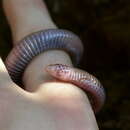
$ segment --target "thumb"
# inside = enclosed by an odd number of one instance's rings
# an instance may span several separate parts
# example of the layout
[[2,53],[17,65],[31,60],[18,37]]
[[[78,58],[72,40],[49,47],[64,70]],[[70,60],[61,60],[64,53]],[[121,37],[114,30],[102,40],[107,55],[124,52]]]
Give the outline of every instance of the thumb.
[[19,95],[26,95],[31,94],[29,93],[18,86],[14,83],[10,77],[8,72],[5,66],[3,61],[2,60],[0,56],[0,90],[10,90],[6,92],[12,92],[12,91],[18,94]]
[[6,84],[14,82],[12,81],[5,66],[4,63],[0,57],[0,86],[3,86],[3,83],[5,85]]

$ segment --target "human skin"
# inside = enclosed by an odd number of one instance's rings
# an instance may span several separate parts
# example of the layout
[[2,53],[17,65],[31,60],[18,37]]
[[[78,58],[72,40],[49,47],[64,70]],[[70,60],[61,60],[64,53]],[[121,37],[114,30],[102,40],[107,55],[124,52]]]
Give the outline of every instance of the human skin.
[[[1,82],[0,87],[0,103],[1,101],[0,111],[2,111],[2,114],[0,114],[0,129],[5,130],[37,130],[35,129],[42,130],[77,130],[97,130],[98,128],[94,114],[91,107],[87,96],[84,91],[72,84],[60,82],[47,82],[53,78],[45,71],[45,67],[49,64],[55,63],[59,63],[66,64],[72,66],[71,60],[69,56],[66,52],[58,50],[50,50],[52,51],[47,51],[41,54],[32,60],[32,61],[26,69],[23,76],[23,81],[26,91],[22,89],[11,81],[7,72],[1,60],[0,63],[1,66],[0,77]],[[33,32],[46,29],[53,28],[57,28],[55,24],[52,21],[50,17],[43,1],[39,0],[3,0],[3,6],[11,28],[13,36],[14,46],[25,36]]]

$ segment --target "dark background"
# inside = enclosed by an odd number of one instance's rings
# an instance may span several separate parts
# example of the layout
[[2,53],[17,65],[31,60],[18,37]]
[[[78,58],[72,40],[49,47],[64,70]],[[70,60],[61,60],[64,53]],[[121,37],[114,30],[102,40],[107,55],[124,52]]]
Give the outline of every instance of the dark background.
[[[100,130],[130,130],[130,90],[129,86],[130,82],[130,58],[129,60],[130,52],[130,0],[46,0],[46,2],[52,17],[56,24],[61,28],[68,29],[74,32],[79,35],[83,42],[85,50],[84,55],[80,64],[81,68],[93,74],[100,79],[106,90],[107,96],[106,104],[102,110],[97,116],[97,120],[100,128]],[[11,49],[11,33],[5,17],[1,5],[0,1],[0,54],[4,60],[8,53]]]

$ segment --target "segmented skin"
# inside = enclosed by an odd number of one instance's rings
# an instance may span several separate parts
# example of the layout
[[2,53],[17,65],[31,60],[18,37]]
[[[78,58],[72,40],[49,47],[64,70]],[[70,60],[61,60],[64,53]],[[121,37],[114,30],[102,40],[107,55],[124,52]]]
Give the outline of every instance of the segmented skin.
[[103,105],[105,101],[105,92],[103,87],[99,81],[92,75],[82,70],[72,67],[66,65],[58,64],[54,64],[52,65],[48,65],[46,69],[49,74],[58,79],[66,82],[72,83],[72,84],[76,85],[82,89],[87,93],[90,100],[90,102],[95,113],[99,112]]
[[79,62],[82,56],[83,50],[83,46],[81,41],[78,36],[71,32],[67,30],[59,29],[50,29],[46,30],[42,30],[38,32],[33,33],[27,36],[18,43],[12,50],[6,59],[5,63],[8,71],[12,79],[16,84],[21,85],[22,83],[22,79],[21,79],[26,68],[33,59],[40,54],[48,50],[62,50],[68,53],[72,59],[74,65],[77,65]]

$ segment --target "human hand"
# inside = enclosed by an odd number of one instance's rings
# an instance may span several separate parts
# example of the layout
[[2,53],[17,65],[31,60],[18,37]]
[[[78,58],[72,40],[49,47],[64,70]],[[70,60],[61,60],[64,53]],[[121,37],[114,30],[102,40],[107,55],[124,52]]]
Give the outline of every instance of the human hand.
[[[61,63],[68,65],[72,65],[69,55],[65,52],[60,50],[51,50],[43,53],[39,55],[35,58],[31,62],[26,69],[23,76],[23,83],[26,91],[22,89],[18,86],[10,81],[7,86],[12,86],[13,90],[12,97],[6,99],[1,101],[3,102],[7,100],[12,100],[13,103],[8,106],[8,111],[2,117],[3,119],[2,121],[4,125],[0,125],[0,129],[5,130],[31,130],[35,129],[57,130],[97,130],[98,128],[94,114],[92,110],[86,94],[80,89],[74,85],[68,83],[60,82],[52,82],[44,83],[52,78],[45,72],[45,68],[48,64]],[[14,46],[24,37],[29,34],[40,30],[52,28],[56,28],[56,26],[51,19],[45,6],[42,0],[8,0],[10,1],[3,0],[5,12],[11,27],[14,42]],[[4,91],[3,95],[8,92]],[[10,94],[12,90],[8,90]],[[7,116],[9,110],[9,116]]]
[[[69,84],[57,83],[54,82],[50,83],[45,83],[35,92],[31,93],[24,90],[18,86],[14,83],[12,81],[10,78],[2,60],[0,58],[0,113],[1,111],[0,118],[0,129],[3,130],[36,130],[36,129],[41,130],[59,130],[63,129],[72,130],[85,130],[86,126],[90,126],[90,125],[85,118],[83,119],[80,118],[81,116],[89,118],[89,114],[91,110],[91,109],[87,110],[88,112],[89,113],[85,113],[85,109],[81,109],[86,107],[87,106],[83,103],[88,101],[85,94],[79,89],[75,89],[75,86]],[[52,91],[53,87],[55,87],[55,91]],[[79,112],[79,115],[74,113]],[[90,129],[95,129],[93,128],[97,126],[92,126],[94,127]],[[70,117],[71,116],[74,118],[70,119]],[[81,91],[81,94],[78,92]],[[75,126],[75,128],[73,127],[71,126]],[[72,92],[75,91],[75,93]]]

